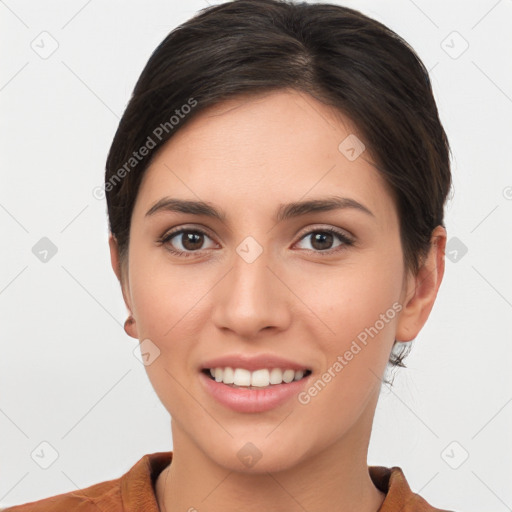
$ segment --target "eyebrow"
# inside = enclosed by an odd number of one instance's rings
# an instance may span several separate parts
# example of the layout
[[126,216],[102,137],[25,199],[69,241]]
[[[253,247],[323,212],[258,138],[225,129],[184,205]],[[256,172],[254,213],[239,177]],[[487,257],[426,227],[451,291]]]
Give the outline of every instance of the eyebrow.
[[[279,222],[316,212],[324,212],[343,209],[355,209],[364,213],[370,216],[375,217],[373,213],[367,207],[355,200],[347,197],[332,196],[330,197],[294,202],[280,205],[277,210],[276,215],[276,221]],[[197,215],[201,215],[217,219],[225,224],[227,216],[224,212],[205,202],[164,197],[155,203],[146,213],[146,217],[151,216],[159,212],[176,212]]]

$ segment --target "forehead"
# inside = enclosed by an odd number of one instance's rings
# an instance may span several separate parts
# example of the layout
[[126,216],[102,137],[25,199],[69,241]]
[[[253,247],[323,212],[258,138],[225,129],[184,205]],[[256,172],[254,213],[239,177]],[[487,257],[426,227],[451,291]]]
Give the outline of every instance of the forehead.
[[353,123],[338,111],[301,92],[284,90],[231,99],[204,110],[181,129],[162,147],[147,170],[140,187],[136,207],[149,209],[154,202],[165,195],[175,197],[213,202],[227,212],[261,211],[270,215],[277,204],[328,195],[347,196],[366,205],[381,216],[394,213],[394,205],[388,186],[374,165],[369,150],[365,149]]

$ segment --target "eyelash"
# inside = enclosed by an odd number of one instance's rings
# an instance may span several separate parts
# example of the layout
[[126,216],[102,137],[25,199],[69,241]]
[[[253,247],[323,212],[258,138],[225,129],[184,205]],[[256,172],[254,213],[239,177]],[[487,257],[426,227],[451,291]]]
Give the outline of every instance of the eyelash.
[[[329,233],[338,237],[342,244],[336,248],[322,251],[307,249],[303,249],[305,251],[323,256],[328,256],[345,249],[346,247],[354,245],[354,240],[353,240],[343,233],[334,228],[328,227],[329,228],[314,229],[304,234],[298,241],[301,241],[305,238],[315,233]],[[176,230],[165,234],[157,241],[159,245],[167,244],[170,240],[183,233],[198,233],[211,238],[206,232],[198,228],[179,228]],[[177,250],[170,247],[168,247],[169,252],[181,257],[190,257],[202,251],[189,251],[191,252]]]

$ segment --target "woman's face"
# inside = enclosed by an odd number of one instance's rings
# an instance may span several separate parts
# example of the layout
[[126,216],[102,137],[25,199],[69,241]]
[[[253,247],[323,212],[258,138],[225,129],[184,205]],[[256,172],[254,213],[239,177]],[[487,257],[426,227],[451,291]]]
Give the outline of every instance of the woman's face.
[[[292,91],[280,91],[256,97],[232,100],[205,111],[180,131],[163,147],[147,170],[139,190],[131,222],[127,279],[123,283],[125,298],[135,320],[131,334],[143,341],[148,375],[157,394],[172,417],[174,442],[185,439],[217,464],[239,471],[269,471],[288,468],[326,449],[368,436],[383,373],[398,329],[416,335],[405,323],[402,308],[414,287],[413,278],[405,276],[398,218],[394,202],[379,172],[374,168],[368,151],[361,151],[349,122],[309,96]],[[239,368],[236,382],[265,385],[272,374],[279,379],[275,368],[312,371],[302,379],[264,390],[240,389],[210,379],[203,370],[211,366]],[[173,210],[171,200],[207,203],[222,219],[196,207],[196,213]],[[287,208],[287,204],[340,199],[342,207],[327,209],[307,207]],[[185,231],[168,237],[171,231]],[[223,375],[230,382],[229,369]],[[212,361],[223,357],[234,360]]]

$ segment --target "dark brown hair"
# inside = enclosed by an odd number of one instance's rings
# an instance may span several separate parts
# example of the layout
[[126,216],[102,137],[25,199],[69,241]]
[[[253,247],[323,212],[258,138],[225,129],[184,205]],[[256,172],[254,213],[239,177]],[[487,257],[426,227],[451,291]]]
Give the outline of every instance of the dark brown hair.
[[[400,220],[400,231],[405,267],[416,273],[430,246],[431,233],[436,226],[443,225],[444,204],[451,185],[449,146],[445,132],[440,121],[427,70],[409,44],[384,25],[350,8],[330,4],[296,3],[290,0],[235,0],[206,8],[170,33],[154,51],[141,74],[114,137],[106,163],[105,186],[110,228],[117,241],[122,262],[127,263],[127,252],[132,211],[143,174],[159,148],[205,108],[242,94],[255,94],[279,89],[290,88],[309,94],[325,104],[332,106],[352,121],[394,196]],[[392,352],[390,364],[402,366],[403,351],[399,354]]]

